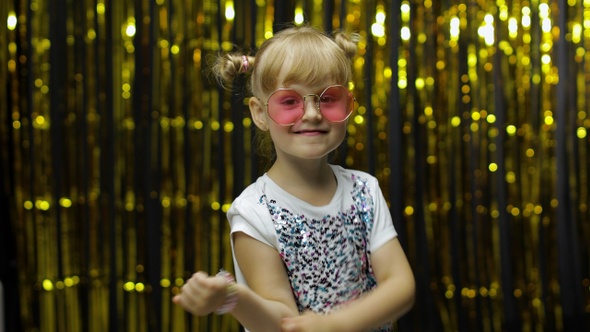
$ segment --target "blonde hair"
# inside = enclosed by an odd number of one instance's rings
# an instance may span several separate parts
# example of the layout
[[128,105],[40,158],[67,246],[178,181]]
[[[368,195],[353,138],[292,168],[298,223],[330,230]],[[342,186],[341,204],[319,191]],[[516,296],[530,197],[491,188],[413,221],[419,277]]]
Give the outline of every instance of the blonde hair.
[[[325,82],[347,86],[352,77],[352,59],[357,53],[357,45],[360,39],[359,34],[337,31],[331,37],[317,29],[310,26],[299,26],[285,29],[277,33],[261,45],[255,56],[236,53],[220,54],[212,66],[212,72],[219,84],[227,89],[231,89],[234,79],[240,74],[250,74],[246,88],[255,96],[262,99],[278,88],[280,83],[282,86],[293,84],[320,85]],[[268,133],[259,131],[258,144],[258,153],[274,160],[274,146],[267,144],[270,140]]]

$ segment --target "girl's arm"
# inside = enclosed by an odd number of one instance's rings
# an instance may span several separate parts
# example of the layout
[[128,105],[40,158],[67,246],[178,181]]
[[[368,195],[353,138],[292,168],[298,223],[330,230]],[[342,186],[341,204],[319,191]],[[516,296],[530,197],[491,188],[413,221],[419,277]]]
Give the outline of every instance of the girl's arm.
[[235,258],[249,286],[239,285],[237,306],[231,313],[245,328],[251,331],[279,331],[281,319],[299,315],[296,303],[293,296],[285,268],[277,250],[241,232],[233,233]]
[[[298,315],[297,307],[293,297],[285,269],[276,249],[260,242],[241,232],[233,234],[234,247],[236,259],[249,286],[237,283],[237,305],[229,312],[247,329],[254,332],[279,331],[281,319]],[[185,283],[180,294],[174,297],[173,301],[194,315],[200,316],[210,314],[223,305],[227,299],[228,293],[227,281],[223,277],[215,276],[209,276],[203,272],[198,272]]]
[[389,241],[371,255],[371,262],[377,281],[377,287],[362,297],[329,315],[323,316],[310,313],[306,313],[298,317],[283,319],[281,331],[287,332],[304,331],[352,331],[362,331],[381,326],[398,319],[411,309],[414,303],[415,289],[415,283],[412,271],[404,252],[397,238]]

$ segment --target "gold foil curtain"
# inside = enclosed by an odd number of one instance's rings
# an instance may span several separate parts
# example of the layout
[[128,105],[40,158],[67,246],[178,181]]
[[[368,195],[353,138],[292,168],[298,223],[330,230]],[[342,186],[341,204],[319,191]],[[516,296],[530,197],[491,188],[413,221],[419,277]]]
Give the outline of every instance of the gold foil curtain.
[[590,225],[589,196],[590,102],[590,0],[441,1],[313,0],[286,1],[86,0],[8,0],[0,2],[0,124],[2,187],[2,232],[16,247],[18,285],[3,285],[18,289],[18,317],[6,317],[25,331],[238,331],[239,325],[230,317],[193,318],[171,304],[171,297],[195,270],[215,271],[233,268],[225,212],[234,197],[264,170],[251,145],[253,133],[240,80],[232,92],[220,90],[204,73],[209,56],[220,51],[252,51],[287,22],[309,23],[328,30],[350,29],[364,36],[355,64],[354,91],[358,104],[340,160],[345,166],[370,171],[378,177],[389,200],[394,221],[415,272],[418,286],[416,307],[397,324],[399,330],[482,331],[560,331],[590,327]]

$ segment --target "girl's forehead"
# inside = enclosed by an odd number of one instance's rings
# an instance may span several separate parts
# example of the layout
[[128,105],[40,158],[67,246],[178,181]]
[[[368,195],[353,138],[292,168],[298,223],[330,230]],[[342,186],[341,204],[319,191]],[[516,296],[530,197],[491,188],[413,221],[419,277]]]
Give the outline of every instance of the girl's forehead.
[[306,82],[293,82],[289,83],[281,81],[278,81],[277,85],[267,93],[261,96],[263,99],[267,99],[278,90],[290,89],[293,90],[302,96],[308,95],[310,94],[321,95],[328,87],[336,85],[340,85],[340,83],[333,80],[325,80],[321,82],[308,83]]
[[350,75],[350,62],[340,54],[308,47],[300,47],[295,51],[292,47],[287,49],[283,48],[279,50],[274,49],[265,51],[257,60],[258,66],[253,73],[252,80],[253,92],[260,96],[269,95],[278,88],[292,88],[307,94],[311,93],[318,94],[331,85],[346,85]]
[[314,94],[318,95],[320,94],[329,87],[334,85],[338,85],[335,83],[325,83],[327,84],[319,85],[311,85],[313,86],[297,84],[283,87],[286,88],[293,89],[303,96],[303,95]]
[[287,83],[279,82],[277,89],[282,88],[287,88],[292,89],[302,94],[318,94],[324,91],[327,87],[339,84],[332,80],[328,80],[324,82],[316,82],[312,84],[307,83],[303,82],[297,83]]
[[316,77],[310,78],[309,80],[299,81],[290,81],[278,80],[276,88],[290,88],[299,91],[313,93],[317,92],[321,92],[328,87],[332,85],[342,84],[333,79],[324,76],[321,80]]
[[276,76],[276,81],[283,85],[288,84],[316,84],[320,85],[324,84],[328,81],[332,81],[349,76],[347,74],[350,70],[348,63],[343,61],[337,61],[335,56],[327,53],[309,51],[307,52],[298,52],[304,54],[290,53],[286,54],[281,60],[274,60],[273,68],[269,73],[275,72]]

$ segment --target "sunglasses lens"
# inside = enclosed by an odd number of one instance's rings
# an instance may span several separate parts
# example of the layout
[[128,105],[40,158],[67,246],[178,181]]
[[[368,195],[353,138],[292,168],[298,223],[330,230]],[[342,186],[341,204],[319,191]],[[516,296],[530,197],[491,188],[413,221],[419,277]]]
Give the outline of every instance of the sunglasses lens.
[[273,93],[268,100],[268,111],[269,115],[276,123],[284,125],[296,123],[302,116],[304,107],[304,99],[294,90],[285,89],[283,90],[278,90]]
[[324,91],[320,97],[320,108],[322,115],[328,120],[332,122],[341,122],[347,119],[351,113],[353,108],[353,98],[351,93],[345,88],[341,86],[333,86]]
[[[279,89],[272,93],[267,102],[267,107],[270,118],[278,124],[283,125],[290,125],[295,123],[301,119],[304,113],[305,105],[305,98],[294,90],[290,89]],[[354,99],[349,90],[342,86],[333,86],[326,89],[319,97],[319,106],[322,116],[331,122],[341,122],[346,120],[352,112]],[[307,95],[313,98],[314,95]]]

